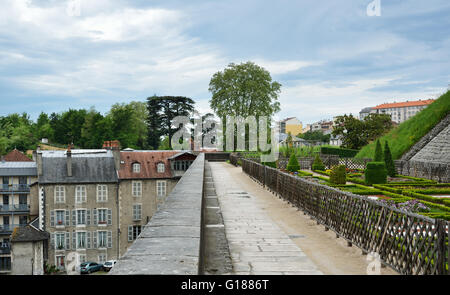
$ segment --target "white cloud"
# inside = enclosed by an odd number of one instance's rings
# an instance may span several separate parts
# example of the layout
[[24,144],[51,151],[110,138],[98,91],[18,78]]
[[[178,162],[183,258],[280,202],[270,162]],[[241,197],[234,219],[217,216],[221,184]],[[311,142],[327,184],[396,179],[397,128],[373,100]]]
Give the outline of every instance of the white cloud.
[[307,67],[314,66],[322,65],[324,62],[309,61],[287,60],[281,61],[277,61],[261,59],[256,59],[255,62],[256,64],[265,68],[271,75],[283,74],[299,70],[299,69]]

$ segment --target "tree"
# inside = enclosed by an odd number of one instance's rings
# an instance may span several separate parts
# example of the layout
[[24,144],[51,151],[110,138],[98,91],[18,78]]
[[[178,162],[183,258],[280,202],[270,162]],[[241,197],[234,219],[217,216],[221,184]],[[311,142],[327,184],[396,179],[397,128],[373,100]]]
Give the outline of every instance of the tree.
[[121,103],[123,104],[114,104],[111,109],[108,115],[111,119],[112,124],[111,126],[113,137],[114,140],[119,140],[123,148],[124,147],[137,148],[138,135],[137,135],[135,123],[136,121],[135,116],[135,112],[132,106],[127,104]]
[[379,140],[377,140],[376,145],[374,156],[373,162],[382,162],[383,160],[383,153],[381,145]]
[[389,146],[388,141],[385,141],[384,156],[384,160],[386,165],[387,173],[389,176],[394,177],[396,176],[396,171],[394,162],[392,156]]
[[155,96],[147,98],[148,121],[148,144],[153,147],[154,147],[159,140],[161,135],[167,135],[171,148],[172,135],[182,127],[173,128],[173,119],[178,116],[183,116],[190,117],[191,113],[195,110],[194,106],[195,102],[191,98],[180,96]]
[[329,134],[326,135],[322,132],[318,130],[314,131],[308,131],[304,133],[300,134],[297,135],[297,137],[307,140],[316,141],[327,142],[331,141],[330,140],[331,135]]
[[295,154],[296,153],[292,153],[290,157],[289,161],[287,165],[287,170],[291,172],[298,172],[296,171],[300,170],[300,166],[298,162],[298,160]]
[[335,121],[335,126],[332,132],[333,136],[341,136],[342,140],[342,146],[351,149],[359,149],[387,132],[392,128],[392,122],[389,115],[383,114],[371,114],[362,120],[359,120],[351,115],[338,116]]
[[[225,129],[226,123],[226,116],[232,116],[246,118],[249,116],[255,116],[257,120],[257,124],[259,124],[258,120],[260,116],[265,116],[270,117],[281,109],[278,100],[281,84],[275,81],[273,81],[268,71],[252,62],[238,64],[230,63],[227,68],[214,74],[209,83],[209,91],[213,94],[210,102],[210,106],[222,121]],[[250,132],[246,127],[246,138]],[[227,139],[224,138],[224,144]]]

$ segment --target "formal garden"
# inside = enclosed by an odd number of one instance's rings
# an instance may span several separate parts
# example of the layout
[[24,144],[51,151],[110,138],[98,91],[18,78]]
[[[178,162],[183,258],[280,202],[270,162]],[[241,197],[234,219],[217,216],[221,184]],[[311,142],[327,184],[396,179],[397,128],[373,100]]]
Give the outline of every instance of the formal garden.
[[[387,140],[383,149],[379,141],[377,141],[373,159],[357,159],[353,158],[359,151],[328,146],[280,147],[280,158],[276,162],[260,163],[269,167],[276,168],[283,172],[321,184],[359,195],[372,200],[377,200],[393,207],[409,212],[429,217],[450,220],[450,183],[437,183],[436,181],[397,174]],[[258,162],[261,154],[257,152],[242,152],[239,157]]]

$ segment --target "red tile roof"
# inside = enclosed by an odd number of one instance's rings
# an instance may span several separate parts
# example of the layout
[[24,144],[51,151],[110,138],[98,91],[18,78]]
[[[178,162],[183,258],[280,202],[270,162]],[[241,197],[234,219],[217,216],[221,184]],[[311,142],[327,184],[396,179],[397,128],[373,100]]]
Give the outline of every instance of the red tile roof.
[[[181,152],[179,151],[120,151],[120,159],[121,161],[119,173],[119,179],[139,179],[162,178],[172,178],[173,176],[171,171],[169,158]],[[138,173],[134,173],[132,169],[132,163],[137,163],[141,164],[141,171]],[[165,164],[165,170],[162,174],[157,172],[157,164],[161,162]]]
[[412,101],[393,103],[387,103],[379,105],[375,107],[372,108],[374,109],[395,108],[403,107],[418,106],[422,106],[432,104],[430,103],[434,102],[434,99],[430,99],[428,100],[424,100]]
[[16,149],[15,149],[11,151],[11,152],[4,156],[4,161],[11,162],[33,162],[33,160],[28,157],[21,152]]

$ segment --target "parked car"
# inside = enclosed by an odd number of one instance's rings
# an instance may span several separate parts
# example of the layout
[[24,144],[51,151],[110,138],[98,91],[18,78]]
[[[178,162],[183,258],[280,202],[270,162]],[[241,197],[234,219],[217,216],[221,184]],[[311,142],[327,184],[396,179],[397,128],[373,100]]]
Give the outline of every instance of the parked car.
[[106,261],[103,265],[103,270],[108,272],[113,268],[116,263],[116,260],[108,260],[110,261]]
[[95,262],[85,262],[80,265],[80,273],[83,274],[95,272],[101,270],[102,270],[103,265]]

